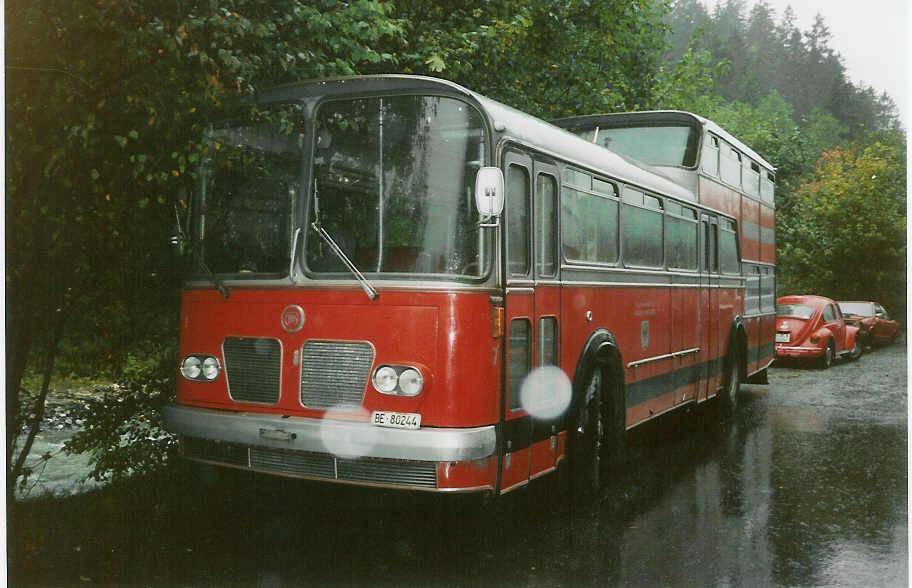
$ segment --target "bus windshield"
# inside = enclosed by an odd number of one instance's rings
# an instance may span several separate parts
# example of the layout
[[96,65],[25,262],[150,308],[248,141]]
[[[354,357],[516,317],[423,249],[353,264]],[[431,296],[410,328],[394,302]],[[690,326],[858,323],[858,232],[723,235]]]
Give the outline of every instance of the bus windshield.
[[238,278],[252,278],[287,274],[290,262],[290,233],[294,200],[300,192],[304,147],[304,130],[295,128],[295,120],[304,121],[295,108],[290,106],[262,112],[243,123],[231,122],[209,130],[206,136],[206,158],[201,168],[201,182],[195,228],[198,245],[196,251],[199,269],[219,274],[230,274]]
[[[319,107],[314,122],[315,139],[310,214],[302,264],[312,278],[352,278],[343,258],[347,257],[363,273],[379,279],[405,274],[422,274],[431,278],[480,277],[488,273],[489,233],[480,229],[474,201],[475,174],[485,159],[484,129],[480,113],[462,101],[446,97],[407,95],[328,101]],[[318,235],[317,226],[324,229],[345,256]]]

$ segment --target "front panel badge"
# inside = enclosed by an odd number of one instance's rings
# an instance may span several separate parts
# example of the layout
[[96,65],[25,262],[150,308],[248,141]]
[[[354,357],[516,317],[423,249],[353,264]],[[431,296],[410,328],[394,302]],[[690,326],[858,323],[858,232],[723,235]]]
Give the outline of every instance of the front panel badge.
[[303,328],[305,321],[305,314],[302,308],[296,305],[289,305],[281,312],[281,325],[284,330],[289,333],[295,333],[299,331]]

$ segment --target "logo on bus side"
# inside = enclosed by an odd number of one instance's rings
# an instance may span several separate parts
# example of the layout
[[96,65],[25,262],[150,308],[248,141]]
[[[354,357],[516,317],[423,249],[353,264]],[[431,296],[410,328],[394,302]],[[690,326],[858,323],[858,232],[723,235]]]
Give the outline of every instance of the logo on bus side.
[[302,308],[296,305],[287,306],[282,312],[280,320],[282,328],[289,333],[295,333],[299,331],[303,328],[305,321],[305,314]]
[[641,345],[644,350],[648,347],[650,331],[649,326],[649,321],[647,320],[641,322]]

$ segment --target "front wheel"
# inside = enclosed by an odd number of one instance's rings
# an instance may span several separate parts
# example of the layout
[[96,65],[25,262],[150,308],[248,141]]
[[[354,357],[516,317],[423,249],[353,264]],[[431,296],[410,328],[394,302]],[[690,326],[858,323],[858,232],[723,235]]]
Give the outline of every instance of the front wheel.
[[574,494],[587,495],[597,493],[600,487],[602,442],[604,436],[605,422],[602,406],[602,400],[604,384],[604,368],[594,367],[586,381],[582,401],[572,424],[571,437],[570,469],[572,490]]
[[853,347],[849,355],[850,359],[855,360],[859,359],[863,353],[863,347],[856,338]]

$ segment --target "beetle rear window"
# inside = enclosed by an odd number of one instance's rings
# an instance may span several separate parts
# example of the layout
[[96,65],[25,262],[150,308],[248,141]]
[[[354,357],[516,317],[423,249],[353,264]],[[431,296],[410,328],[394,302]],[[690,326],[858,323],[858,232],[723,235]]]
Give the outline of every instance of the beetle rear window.
[[811,306],[796,304],[782,304],[780,305],[776,305],[776,316],[781,317],[796,318],[805,320],[810,318],[814,315],[814,310]]

